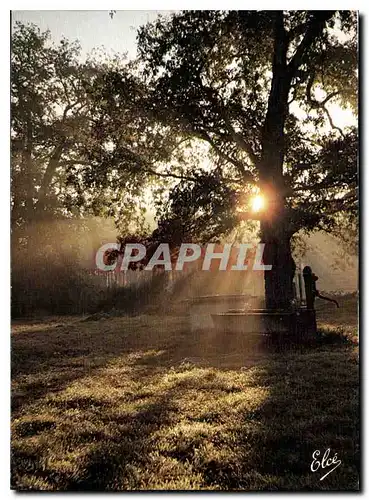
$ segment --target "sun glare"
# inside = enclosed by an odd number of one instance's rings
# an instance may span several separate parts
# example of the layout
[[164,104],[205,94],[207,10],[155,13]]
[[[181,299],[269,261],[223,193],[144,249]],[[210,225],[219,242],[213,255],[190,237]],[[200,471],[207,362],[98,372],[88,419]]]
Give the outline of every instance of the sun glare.
[[253,212],[257,212],[261,211],[264,207],[265,205],[265,201],[263,196],[261,195],[256,195],[256,196],[252,198],[251,203],[252,210]]

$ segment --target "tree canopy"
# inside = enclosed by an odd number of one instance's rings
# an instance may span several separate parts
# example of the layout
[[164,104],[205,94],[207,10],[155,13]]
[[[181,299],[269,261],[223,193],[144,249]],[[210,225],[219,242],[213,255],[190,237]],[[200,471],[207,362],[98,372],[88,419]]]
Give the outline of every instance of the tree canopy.
[[[266,257],[275,267],[270,281],[290,290],[293,271],[290,239],[297,231],[321,228],[332,232],[343,226],[349,236],[357,224],[357,126],[338,126],[333,113],[335,104],[357,115],[358,54],[357,49],[357,13],[349,11],[181,11],[140,27],[138,34],[138,57],[136,61],[127,61],[119,56],[112,59],[91,58],[81,63],[79,45],[63,40],[57,45],[50,43],[50,33],[42,33],[34,26],[18,25],[13,35],[12,66],[12,217],[16,227],[45,216],[71,217],[91,214],[115,217],[123,233],[130,221],[143,222],[145,198],[150,196],[156,206],[159,226],[155,233],[179,242],[184,239],[208,241],[229,233],[244,220],[260,219],[260,238],[271,249]],[[250,196],[260,191],[266,202],[266,209],[256,214],[250,211]]]
[[[95,52],[83,62],[79,44],[63,39],[57,44],[52,42],[50,32],[42,32],[34,25],[25,25],[17,23],[12,38],[11,81],[11,144],[12,176],[12,217],[13,229],[25,229],[30,222],[80,217],[92,215],[110,216],[119,211],[121,218],[134,218],[136,211],[136,200],[142,182],[132,183],[132,177],[125,167],[111,163],[108,168],[104,161],[104,152],[109,151],[109,129],[100,134],[101,117],[98,111],[95,91],[104,76],[111,71],[125,71],[126,61],[123,56],[109,58],[103,53]],[[129,123],[135,119],[127,115],[116,117],[114,129],[126,129],[126,137],[140,134],[138,124],[135,132],[127,130]]]
[[[305,228],[325,227],[332,224],[337,211],[350,209],[357,212],[357,130],[353,127],[342,130],[335,125],[328,106],[333,101],[357,113],[357,15],[351,12],[239,11],[185,11],[159,20],[141,28],[139,35],[139,50],[150,95],[147,105],[165,123],[170,123],[187,136],[194,137],[209,144],[214,158],[216,176],[233,179],[235,188],[244,192],[250,184],[260,188],[264,178],[273,177],[273,185],[284,198],[289,211],[292,232]],[[285,97],[287,105],[278,114],[284,131],[278,130],[277,139],[281,144],[283,163],[279,172],[267,165],[265,154],[265,139],[268,126],[267,119]],[[276,76],[279,71],[287,82],[286,89],[272,89],[278,83]],[[277,150],[280,144],[272,144],[272,149]],[[275,130],[281,123],[274,123]]]
[[[272,271],[265,273],[266,305],[271,308],[288,307],[294,294],[292,284],[295,268],[291,252],[291,238],[299,229],[332,228],[337,220],[337,213],[349,210],[353,215],[357,211],[356,146],[356,127],[340,128],[335,124],[329,108],[333,101],[356,111],[357,81],[357,14],[349,11],[188,11],[172,15],[170,19],[162,18],[142,28],[139,34],[139,51],[149,95],[147,106],[165,123],[170,123],[184,134],[207,142],[217,159],[217,175],[223,175],[225,184],[231,176],[236,192],[244,193],[250,184],[260,190],[265,199],[266,209],[259,215],[261,240],[266,244],[265,262],[272,265]],[[251,218],[250,212],[244,212],[240,218]]]
[[[247,211],[247,203],[253,189],[261,187],[260,165],[262,161],[263,136],[273,80],[273,48],[276,41],[275,17],[282,14],[268,11],[185,11],[141,27],[138,38],[140,65],[120,59],[79,61],[79,45],[63,39],[58,46],[50,44],[50,33],[42,33],[34,26],[18,26],[13,35],[12,68],[12,130],[13,220],[19,222],[30,217],[30,210],[39,216],[44,212],[104,214],[124,218],[149,184],[155,193],[163,195],[165,181],[174,181],[165,207],[158,207],[163,217],[179,217],[205,238],[231,230],[239,221],[235,211]],[[357,61],[356,14],[349,12],[288,12],[283,13],[283,40],[289,77],[288,106],[284,123],[282,176],[277,180],[289,211],[292,232],[316,227],[333,228],[338,211],[357,216],[357,130],[353,127],[342,130],[335,125],[328,106],[332,101],[357,113]],[[213,230],[206,232],[209,213],[216,214]],[[192,224],[197,210],[201,212],[196,223]]]

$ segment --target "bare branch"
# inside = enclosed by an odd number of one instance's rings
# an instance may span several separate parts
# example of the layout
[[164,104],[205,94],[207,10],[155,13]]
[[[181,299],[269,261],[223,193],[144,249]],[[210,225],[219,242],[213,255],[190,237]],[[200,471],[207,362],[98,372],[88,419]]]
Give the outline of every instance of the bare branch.
[[344,89],[342,89],[337,91],[329,93],[327,96],[321,103],[323,105],[327,104],[329,101],[330,100],[338,95],[343,93],[344,91]]
[[288,101],[288,105],[292,104],[292,101],[293,103],[296,99],[297,85],[297,84],[292,86],[293,91],[292,96],[290,101]]
[[299,135],[298,138],[301,140],[309,143],[320,148],[324,147],[323,146],[320,142],[313,139],[309,138]]
[[[79,99],[73,103],[68,104],[64,110],[63,115],[62,122],[64,123],[67,117],[67,113],[71,110],[76,106],[79,104],[82,104],[80,100]],[[82,107],[81,106],[80,111],[84,106],[83,104]]]
[[[168,178],[173,178],[183,180],[195,181],[198,180],[194,177],[182,175],[171,173],[159,172],[154,169],[150,167],[146,166],[140,171],[143,173],[148,173],[159,177]],[[79,159],[73,160],[64,160],[60,162],[61,165],[66,166],[80,165],[85,166],[91,166],[93,163],[88,161]],[[141,165],[142,167],[142,162]]]
[[183,175],[176,175],[178,174],[159,172],[149,167],[145,167],[143,170],[144,173],[148,173],[159,177],[168,178],[172,178],[182,180],[186,180],[190,181],[195,182],[198,180],[194,177]]
[[341,128],[334,124],[333,120],[328,110],[325,106],[322,106],[322,108],[325,113],[326,114],[330,124],[331,128],[336,130],[340,133],[343,138],[345,138],[345,134],[343,132]]
[[340,133],[343,138],[345,138],[345,134],[343,132],[341,128],[335,125],[331,116],[328,109],[326,108],[326,104],[334,97],[343,92],[344,92],[344,89],[334,92],[330,93],[323,101],[319,101],[312,97],[312,88],[316,74],[312,74],[310,78],[307,85],[306,92],[307,100],[311,107],[317,109],[322,109],[326,115],[330,124],[331,128],[336,130]]

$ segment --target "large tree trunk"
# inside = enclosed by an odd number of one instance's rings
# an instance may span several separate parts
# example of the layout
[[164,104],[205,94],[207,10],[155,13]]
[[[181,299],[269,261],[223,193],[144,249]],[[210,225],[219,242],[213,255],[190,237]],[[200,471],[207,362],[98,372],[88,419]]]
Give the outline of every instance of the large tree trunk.
[[46,169],[42,179],[41,184],[38,195],[38,200],[36,206],[36,217],[41,220],[44,218],[45,214],[44,212],[47,204],[47,198],[48,192],[54,176],[59,164],[63,151],[65,144],[65,139],[63,139],[60,144],[55,147],[51,155]]
[[275,18],[273,66],[273,75],[262,139],[262,153],[259,166],[260,187],[267,201],[267,211],[266,218],[261,221],[261,241],[265,244],[264,255],[264,264],[273,266],[270,271],[264,271],[266,307],[271,309],[290,308],[293,295],[293,287],[292,283],[295,270],[295,265],[292,257],[290,241],[292,235],[288,228],[288,219],[285,203],[285,187],[283,173],[283,165],[285,149],[284,136],[284,129],[286,117],[288,113],[288,99],[292,77],[287,66],[287,58],[288,40],[283,23],[283,11],[275,12]]
[[264,125],[262,139],[262,152],[258,169],[261,189],[267,200],[268,204],[266,217],[261,223],[261,241],[265,243],[264,258],[264,263],[272,266],[271,271],[265,271],[265,296],[267,308],[290,308],[293,297],[293,279],[296,267],[292,257],[290,240],[294,231],[291,230],[288,212],[286,205],[286,195],[290,186],[286,186],[283,174],[283,164],[285,151],[284,134],[284,128],[289,107],[288,100],[291,87],[291,83],[295,73],[308,56],[307,50],[322,31],[328,19],[332,17],[333,13],[324,11],[315,13],[309,23],[303,38],[289,62],[287,64],[287,56],[289,40],[284,25],[283,11],[276,11],[274,29],[273,74],[271,89],[268,102],[268,108]]
[[271,309],[286,309],[290,308],[294,297],[293,286],[293,281],[296,268],[291,250],[290,237],[289,233],[284,230],[284,226],[287,221],[280,220],[278,224],[270,224],[266,222],[261,222],[261,238],[265,245],[263,260],[264,264],[272,266],[271,270],[264,271],[265,296],[266,308]]

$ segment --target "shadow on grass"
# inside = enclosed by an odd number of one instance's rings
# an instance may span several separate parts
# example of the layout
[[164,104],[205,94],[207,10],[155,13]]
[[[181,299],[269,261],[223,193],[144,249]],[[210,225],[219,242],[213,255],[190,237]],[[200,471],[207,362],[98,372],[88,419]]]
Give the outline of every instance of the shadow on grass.
[[358,345],[358,337],[351,331],[344,327],[336,327],[338,326],[330,327],[320,327],[318,330],[318,336],[317,345],[333,345],[350,346],[354,347]]
[[167,349],[169,344],[178,343],[188,330],[185,323],[171,319],[164,321],[154,317],[125,317],[87,323],[75,320],[67,324],[53,323],[22,323],[19,332],[16,327],[12,337],[11,365],[12,389],[12,410],[14,415],[24,407],[53,392],[60,392],[75,381],[100,369],[119,356],[125,357],[133,353],[151,349]]
[[[246,466],[222,482],[225,488],[230,487],[257,490],[301,491],[318,490],[358,490],[360,460],[359,455],[359,395],[357,362],[346,349],[335,350],[327,349],[314,350],[296,354],[291,351],[270,363],[265,368],[258,376],[257,383],[269,389],[268,397],[255,412],[244,414],[244,419],[238,430],[239,461]],[[319,450],[321,457],[329,447],[332,456],[336,453],[343,464],[321,483],[320,479],[330,468],[313,473],[310,469],[313,451]],[[247,457],[246,462],[241,459]]]
[[[358,369],[354,343],[338,331],[324,330],[319,344],[297,348],[291,345],[280,351],[252,353],[251,345],[242,337],[220,336],[211,332],[190,334],[182,320],[168,322],[162,318],[143,317],[76,324],[43,330],[39,327],[16,334],[14,379],[18,390],[22,392],[13,425],[13,488],[24,490],[103,491],[120,490],[235,490],[260,491],[357,490],[359,459],[358,442]],[[323,454],[328,447],[343,463],[322,482],[323,471],[311,472],[312,453],[317,449]],[[38,394],[31,385],[38,381],[41,387]]]
[[170,426],[171,422],[170,413],[177,410],[171,400],[170,393],[164,393],[153,402],[144,405],[141,410],[132,415],[114,416],[110,415],[108,419],[110,424],[114,421],[118,429],[111,440],[104,440],[83,458],[83,471],[80,477],[71,479],[65,486],[65,490],[72,491],[97,491],[133,489],[141,489],[141,475],[149,455],[153,452],[153,444],[150,438],[155,431],[164,426]]
[[[188,363],[180,370],[172,372],[172,383],[169,390],[165,390],[158,381],[159,390],[153,401],[144,404],[140,410],[130,416],[107,415],[106,421],[115,422],[119,429],[109,441],[101,443],[85,456],[85,467],[82,477],[67,484],[66,490],[185,489],[212,489],[258,491],[263,490],[274,491],[357,490],[359,464],[358,441],[358,383],[355,364],[344,350],[333,353],[326,351],[302,355],[290,352],[282,357],[243,373],[196,368]],[[321,478],[327,470],[311,473],[312,452],[319,449],[322,455],[328,448],[339,457],[343,464],[322,482]],[[197,402],[196,408],[190,403]]]

